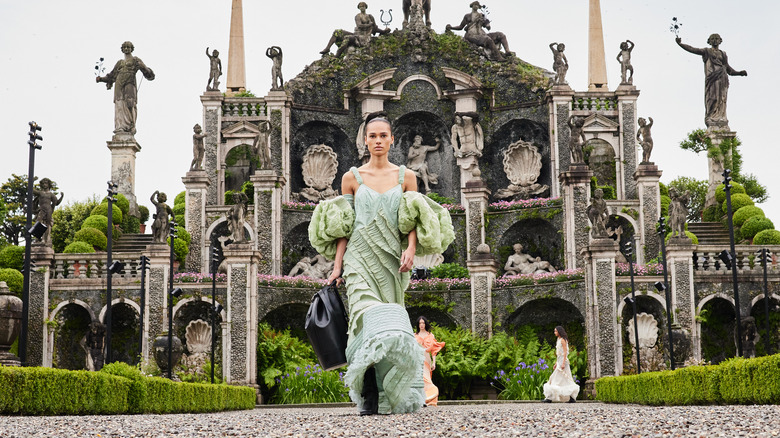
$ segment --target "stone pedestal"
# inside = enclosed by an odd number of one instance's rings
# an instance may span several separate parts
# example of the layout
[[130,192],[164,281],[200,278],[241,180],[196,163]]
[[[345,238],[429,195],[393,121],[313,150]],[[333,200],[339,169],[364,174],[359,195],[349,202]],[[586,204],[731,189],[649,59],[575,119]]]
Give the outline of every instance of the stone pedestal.
[[258,170],[250,179],[254,185],[254,228],[257,236],[252,248],[258,250],[260,255],[259,268],[259,273],[266,275],[281,275],[282,243],[281,227],[282,199],[284,193],[285,179],[272,170]]
[[[554,86],[547,91],[546,98],[550,115],[549,124],[549,134],[551,141],[551,152],[550,156],[551,164],[551,172],[554,176],[566,171],[569,167],[571,160],[571,155],[569,147],[570,135],[570,130],[567,124],[571,110],[572,100],[575,93],[568,85],[564,84]],[[554,181],[552,181],[551,188],[551,197],[558,197],[562,196],[562,187]]]
[[111,153],[112,158],[111,171],[111,180],[118,185],[118,193],[122,194],[129,200],[129,213],[135,217],[139,216],[137,200],[134,192],[135,180],[135,168],[136,154],[141,150],[140,146],[132,136],[115,136],[112,140],[107,142],[107,146]]
[[490,195],[490,191],[484,181],[479,178],[467,182],[461,192],[463,206],[465,207],[467,231],[466,237],[467,251],[467,260],[472,260],[477,254],[477,249],[480,244],[485,243],[485,213],[487,209],[488,199]]
[[51,271],[54,259],[54,252],[52,248],[44,245],[34,245],[31,249],[31,259],[35,267],[31,270],[29,291],[28,312],[27,355],[27,366],[44,366],[47,355],[49,338],[47,325],[45,323],[49,316],[49,298],[48,294]]
[[590,178],[594,175],[587,165],[571,165],[568,171],[560,174],[559,179],[563,193],[564,219],[563,229],[565,242],[565,263],[567,269],[583,268],[584,264],[582,252],[589,244],[589,232],[590,226],[587,214],[587,208],[590,202]]
[[223,203],[219,196],[219,185],[218,181],[220,140],[222,108],[222,104],[224,99],[223,95],[217,91],[207,92],[200,96],[203,107],[203,120],[202,127],[205,134],[204,141],[204,152],[203,167],[209,182],[206,193],[207,193],[206,200],[207,205],[222,205]]
[[170,246],[163,244],[154,244],[147,246],[146,252],[150,260],[150,265],[147,278],[147,293],[144,312],[146,319],[143,326],[145,343],[142,347],[142,356],[145,363],[149,360],[152,342],[160,334],[167,331],[168,326],[167,315],[167,309],[169,293],[170,269]]
[[461,201],[461,205],[467,205],[468,201],[465,194],[466,184],[471,181],[481,180],[479,168],[478,156],[469,156],[456,158],[456,161],[460,169]]
[[639,93],[634,86],[621,86],[615,92],[618,102],[617,106],[618,112],[618,122],[620,126],[619,132],[621,149],[620,154],[620,160],[617,164],[622,170],[623,183],[624,193],[621,195],[626,199],[635,199],[637,196],[637,184],[633,176],[637,168],[638,159],[637,157],[636,127],[637,114],[636,105]]
[[[724,182],[722,174],[724,170],[725,163],[721,160],[708,157],[708,190],[704,208],[717,204],[715,193],[717,186]],[[730,131],[709,131],[708,129],[707,135],[715,148],[719,148],[721,143],[725,140],[733,140],[736,136],[736,132]],[[729,155],[732,153],[729,150]]]
[[22,366],[19,357],[9,351],[12,345],[20,335],[21,330],[23,305],[22,300],[10,291],[5,281],[0,281],[0,365],[5,366]]
[[[271,124],[269,143],[271,158],[272,170],[276,171],[277,175],[281,175],[285,181],[291,180],[289,159],[290,153],[290,108],[293,100],[283,91],[272,91],[265,97],[266,109]],[[283,201],[290,200],[289,186],[283,186]]]
[[[671,292],[673,322],[680,327],[674,334],[674,341],[675,363],[679,365],[692,358],[699,360],[701,356],[700,337],[695,323],[696,307],[694,285],[694,277],[693,254],[695,247],[689,238],[674,237],[669,239],[668,245],[666,246],[667,264],[670,276],[669,285]],[[678,333],[683,331],[687,331],[688,336],[678,338]]]
[[492,288],[496,275],[498,264],[490,253],[490,248],[485,244],[481,244],[479,252],[467,261],[467,265],[471,280],[471,328],[473,333],[485,338],[491,338],[493,323],[492,316]]
[[185,199],[186,211],[186,229],[191,235],[190,249],[186,259],[186,267],[188,271],[199,272],[208,272],[209,250],[209,242],[206,236],[206,217],[205,208],[207,204],[209,181],[207,173],[203,170],[188,171],[186,176],[182,178],[186,191]]
[[661,215],[661,209],[659,181],[662,173],[654,163],[641,163],[634,174],[640,205],[638,222],[639,230],[635,230],[640,240],[643,250],[641,255],[637,250],[637,256],[642,255],[643,259],[638,260],[639,263],[659,257],[660,249],[660,243],[658,234],[656,230],[656,224]]
[[258,264],[260,260],[260,252],[253,249],[250,243],[243,244],[230,244],[223,252],[227,269],[226,321],[228,330],[223,333],[223,375],[226,383],[255,385],[257,369],[256,356],[257,334],[257,284]]
[[610,239],[595,239],[584,252],[586,265],[586,331],[588,335],[588,363],[590,377],[596,379],[601,377],[618,375],[622,373],[622,355],[620,326],[617,319],[617,299],[615,281],[615,259],[618,248],[618,243]]

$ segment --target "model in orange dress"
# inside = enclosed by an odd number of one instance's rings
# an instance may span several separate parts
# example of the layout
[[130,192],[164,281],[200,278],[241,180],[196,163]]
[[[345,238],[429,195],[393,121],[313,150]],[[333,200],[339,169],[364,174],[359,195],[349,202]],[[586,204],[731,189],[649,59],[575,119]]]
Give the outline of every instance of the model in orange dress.
[[437,406],[438,401],[439,391],[432,381],[432,372],[436,367],[436,354],[445,346],[445,342],[437,342],[434,336],[430,331],[431,327],[429,321],[423,316],[419,316],[416,322],[417,332],[415,335],[416,340],[424,349],[424,355],[423,376],[425,396],[425,404],[428,406]]

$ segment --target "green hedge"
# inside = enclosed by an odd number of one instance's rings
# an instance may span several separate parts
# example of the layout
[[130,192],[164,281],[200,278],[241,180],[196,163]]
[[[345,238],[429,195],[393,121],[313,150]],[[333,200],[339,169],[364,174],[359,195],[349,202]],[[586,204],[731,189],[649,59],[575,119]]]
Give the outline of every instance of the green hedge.
[[10,291],[14,293],[20,297],[23,289],[23,281],[24,277],[22,273],[18,270],[11,268],[0,268],[0,281],[5,281]]
[[95,251],[94,247],[87,242],[79,241],[74,241],[68,245],[64,248],[63,253],[94,253]]
[[751,359],[734,358],[718,365],[706,366],[693,366],[671,371],[651,372],[638,375],[600,378],[595,383],[597,397],[600,401],[612,403],[630,403],[650,405],[691,405],[714,404],[780,404],[780,354]]
[[[754,206],[754,202],[747,194],[738,193],[731,196],[732,214],[734,214],[742,208],[746,206]],[[727,200],[721,204],[722,211],[728,213],[727,204]]]
[[74,371],[36,367],[0,367],[0,414],[40,415],[68,415],[138,413],[157,413],[209,412],[255,408],[255,389],[248,387],[173,382],[163,378],[145,377],[135,368],[123,363],[108,364],[102,372]]
[[81,229],[88,228],[94,228],[101,231],[105,235],[108,230],[108,220],[106,216],[98,215],[94,215],[87,218],[82,222]]
[[79,241],[87,243],[91,245],[98,250],[105,251],[107,246],[107,238],[101,230],[94,228],[89,227],[85,227],[75,233],[74,237],[74,241],[77,242]]
[[[716,194],[716,200],[719,204],[723,204],[726,198],[725,185],[721,183],[721,184],[716,187],[715,196]],[[746,190],[742,184],[732,181],[730,190],[732,197],[736,194],[746,194]]]
[[776,245],[780,244],[780,231],[776,230],[764,230],[757,233],[753,238],[753,245]]
[[775,228],[772,221],[767,218],[759,216],[754,216],[749,219],[744,223],[740,229],[740,235],[745,239],[753,239],[755,235],[761,231]]
[[746,221],[752,217],[756,216],[765,217],[765,214],[761,208],[754,206],[746,206],[741,208],[733,214],[733,225],[737,227],[741,227]]
[[9,245],[0,250],[0,268],[10,268],[22,271],[24,264],[25,247],[23,246]]

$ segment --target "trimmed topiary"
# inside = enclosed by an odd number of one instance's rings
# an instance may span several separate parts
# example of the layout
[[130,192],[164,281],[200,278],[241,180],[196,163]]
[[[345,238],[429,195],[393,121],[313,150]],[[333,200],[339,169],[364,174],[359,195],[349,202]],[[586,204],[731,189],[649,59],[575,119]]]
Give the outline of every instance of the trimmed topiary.
[[139,214],[139,220],[141,224],[145,224],[148,220],[150,216],[150,214],[149,210],[146,206],[140,205],[138,206]]
[[184,205],[185,203],[186,192],[184,191],[183,191],[176,195],[176,196],[174,200],[174,206],[179,205],[179,204]]
[[101,250],[105,250],[107,245],[107,238],[104,233],[99,230],[95,228],[88,227],[84,228],[74,234],[74,241],[78,241],[85,242],[91,245],[95,248]]
[[[716,197],[716,201],[721,204],[726,200],[725,185],[721,184],[717,186],[715,193]],[[731,185],[732,185],[730,192],[731,192],[732,198],[736,194],[746,194],[746,190],[742,184],[732,181]],[[725,212],[725,206],[724,209]]]
[[174,216],[184,215],[185,213],[185,205],[183,204],[176,204],[172,209]]
[[185,242],[189,245],[191,242],[191,234],[183,227],[185,226],[179,225],[177,223],[176,232],[177,236],[177,240],[181,240]]
[[724,215],[724,214],[719,203],[708,207],[703,210],[702,215],[702,222],[719,222]]
[[[124,195],[120,193],[115,196],[115,200],[113,204],[120,208],[120,209],[125,216],[129,211],[129,201]],[[106,205],[108,202],[107,198],[104,198],[101,203]]]
[[98,215],[90,216],[82,223],[81,229],[88,228],[94,228],[103,231],[104,235],[107,231],[108,227],[108,220],[106,216]]
[[15,294],[20,297],[22,292],[24,276],[20,271],[12,268],[0,268],[0,281],[5,281],[11,292]]
[[740,227],[749,219],[756,216],[765,217],[765,213],[761,208],[754,206],[745,206],[736,211],[733,216],[733,223],[735,227]]
[[95,251],[94,247],[87,242],[79,241],[75,241],[68,245],[67,245],[63,251],[63,253],[94,253]]
[[773,222],[769,219],[764,217],[758,216],[754,216],[749,219],[744,223],[740,229],[740,235],[745,239],[753,239],[756,234],[764,230],[769,230],[774,229]]
[[663,196],[669,196],[669,192],[668,187],[667,185],[661,182],[659,182],[659,187],[660,195]]
[[[114,225],[121,224],[123,219],[123,215],[121,210],[116,204],[112,204],[112,220]],[[104,203],[99,205],[92,210],[91,215],[97,215],[108,216],[107,213],[108,208],[107,203]]]
[[0,250],[0,268],[6,268],[15,269],[21,271],[24,265],[24,261],[25,247],[21,246],[9,245]]
[[753,238],[753,245],[780,245],[780,231],[772,229],[768,229],[758,232]]
[[[691,232],[687,230],[685,230],[685,235],[691,240],[693,244],[697,244],[699,243],[698,238],[696,235]],[[665,239],[665,242],[668,243],[670,238],[672,237],[672,232],[668,233]]]
[[125,216],[121,226],[122,232],[125,233],[136,234],[140,232],[140,222],[138,218],[134,216],[127,214]]
[[[748,206],[754,206],[754,202],[748,195],[743,193],[737,194],[732,194],[731,198],[732,212],[735,213],[743,207]],[[727,205],[727,200],[724,200],[721,207],[724,212],[728,212]]]
[[671,202],[671,201],[670,197],[663,195],[661,195],[660,204],[661,202],[661,215],[664,216],[668,216],[668,209]]

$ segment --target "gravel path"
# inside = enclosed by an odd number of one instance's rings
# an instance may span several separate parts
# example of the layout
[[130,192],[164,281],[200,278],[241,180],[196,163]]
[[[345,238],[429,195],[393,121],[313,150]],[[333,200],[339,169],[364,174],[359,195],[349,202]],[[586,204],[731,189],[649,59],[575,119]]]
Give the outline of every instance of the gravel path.
[[453,405],[425,408],[416,414],[359,417],[353,407],[257,409],[249,411],[208,414],[121,416],[45,417],[18,417],[0,416],[0,437],[210,437],[214,436],[245,437],[349,437],[357,436],[380,437],[504,437],[508,436],[543,437],[780,437],[780,406],[731,406],[653,407],[584,403],[570,404],[512,403],[507,404]]

